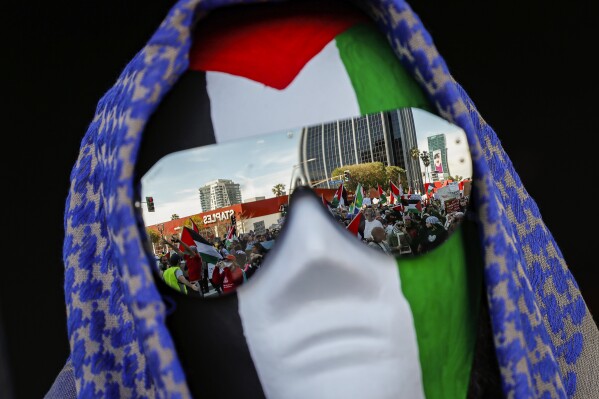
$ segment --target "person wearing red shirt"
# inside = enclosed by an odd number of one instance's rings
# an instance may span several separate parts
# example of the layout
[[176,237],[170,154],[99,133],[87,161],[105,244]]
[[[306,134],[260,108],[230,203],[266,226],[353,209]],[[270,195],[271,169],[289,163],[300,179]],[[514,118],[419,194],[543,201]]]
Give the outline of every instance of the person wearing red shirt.
[[184,249],[183,253],[173,245],[167,242],[166,243],[181,256],[185,263],[186,276],[192,285],[200,288],[198,290],[192,292],[197,292],[202,296],[206,295],[200,282],[202,278],[202,260],[196,246],[190,246],[179,239],[174,237],[171,241],[181,244]]
[[237,263],[234,255],[227,255],[224,260],[218,262],[216,267],[213,272],[212,279],[216,285],[221,285],[223,293],[234,292],[244,281],[244,273]]

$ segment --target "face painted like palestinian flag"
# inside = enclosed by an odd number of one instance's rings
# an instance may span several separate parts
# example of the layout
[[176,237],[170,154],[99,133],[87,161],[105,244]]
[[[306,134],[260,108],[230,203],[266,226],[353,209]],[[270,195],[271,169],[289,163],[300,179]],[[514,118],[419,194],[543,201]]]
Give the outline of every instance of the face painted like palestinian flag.
[[[298,198],[286,224],[285,237],[260,270],[260,278],[250,279],[220,311],[236,313],[226,327],[238,340],[226,343],[240,349],[229,363],[238,369],[232,375],[244,375],[243,396],[292,397],[399,397],[421,398],[466,397],[473,347],[475,329],[470,328],[470,315],[477,315],[466,289],[467,277],[460,234],[456,234],[444,245],[424,257],[402,260],[400,268],[394,258],[380,256],[338,228],[316,199]],[[186,75],[187,88],[193,87],[203,114],[202,134],[213,136],[208,142],[219,142],[401,107],[430,109],[424,96],[410,75],[402,68],[382,35],[359,14],[352,11],[322,12],[322,7],[311,8],[296,2],[274,20],[251,14],[250,9],[240,17],[212,18],[199,25],[190,58],[190,70]],[[189,382],[197,381],[191,371],[187,369]],[[317,351],[311,351],[314,340],[319,344]],[[214,369],[212,362],[206,362],[206,370]],[[293,218],[293,211],[304,217]],[[362,214],[356,219],[356,231]],[[206,335],[206,343],[214,337]],[[316,309],[310,303],[320,303]]]

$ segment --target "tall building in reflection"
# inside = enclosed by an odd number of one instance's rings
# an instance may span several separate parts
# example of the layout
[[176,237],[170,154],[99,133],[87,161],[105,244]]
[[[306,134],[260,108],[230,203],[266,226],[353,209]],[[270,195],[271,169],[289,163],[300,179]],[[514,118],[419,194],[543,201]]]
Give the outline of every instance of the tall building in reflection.
[[241,203],[242,201],[240,185],[228,179],[218,179],[209,182],[199,189],[199,194],[202,211],[204,212]]
[[332,171],[340,167],[364,163],[381,162],[386,166],[398,166],[406,170],[409,185],[415,189],[423,189],[421,170],[419,161],[410,158],[410,149],[418,146],[412,111],[409,107],[397,110],[377,113],[345,120],[313,126],[303,129],[302,136],[301,163],[308,174],[314,187],[327,188],[334,188],[339,184],[331,184],[330,180],[339,180],[341,176],[331,176]]

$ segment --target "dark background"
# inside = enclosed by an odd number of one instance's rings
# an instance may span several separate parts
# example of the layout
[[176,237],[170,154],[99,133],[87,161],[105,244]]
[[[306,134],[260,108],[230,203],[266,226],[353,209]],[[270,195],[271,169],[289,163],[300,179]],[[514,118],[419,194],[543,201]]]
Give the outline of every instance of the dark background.
[[[3,75],[3,116],[4,182],[3,209],[9,220],[4,225],[9,237],[6,243],[3,273],[0,284],[0,397],[9,397],[9,388],[17,398],[39,398],[45,394],[68,356],[62,270],[63,211],[69,185],[69,173],[76,159],[80,142],[93,116],[97,101],[112,86],[122,69],[155,30],[172,4],[173,0],[164,2],[130,1],[45,2],[41,4],[22,2],[8,12],[9,34],[4,37]],[[539,206],[545,221],[557,240],[591,310],[599,313],[597,263],[592,256],[597,234],[596,199],[588,194],[594,183],[593,157],[597,114],[591,94],[596,89],[597,65],[590,58],[598,51],[591,38],[595,32],[597,9],[591,2],[497,2],[464,1],[443,3],[415,2],[412,6],[428,28],[457,81],[463,85],[488,123],[496,130],[527,189]]]

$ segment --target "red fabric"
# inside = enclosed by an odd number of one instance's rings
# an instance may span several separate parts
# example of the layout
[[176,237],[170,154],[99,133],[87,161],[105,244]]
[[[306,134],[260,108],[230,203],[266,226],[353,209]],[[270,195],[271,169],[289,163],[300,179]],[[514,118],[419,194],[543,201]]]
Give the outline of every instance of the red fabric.
[[362,212],[359,212],[353,219],[347,227],[347,230],[351,232],[352,234],[356,236],[358,235],[360,222],[362,218]]
[[193,255],[194,256],[186,255],[184,257],[188,270],[188,278],[191,282],[195,281],[199,281],[202,277],[201,275],[202,263],[201,257],[197,254]]
[[193,219],[190,218],[191,226],[192,230],[198,233],[199,233],[199,229],[198,227],[193,220]]
[[248,6],[229,11],[225,14],[216,12],[208,16],[198,24],[193,45],[189,55],[191,70],[224,72],[256,81],[276,89],[282,90],[290,84],[305,65],[339,34],[361,21],[366,21],[365,16],[351,8],[345,7],[333,6],[327,2],[313,2],[299,3],[269,8],[257,6]]
[[224,293],[234,292],[243,282],[243,273],[240,268],[236,268],[233,272],[230,268],[225,267],[221,272],[219,267],[216,267],[213,272],[212,279],[213,283],[217,285],[222,283],[222,289]]
[[403,212],[404,210],[404,206],[401,204],[398,205],[393,207],[392,210],[399,212]]

